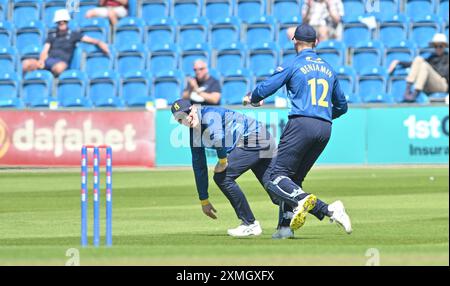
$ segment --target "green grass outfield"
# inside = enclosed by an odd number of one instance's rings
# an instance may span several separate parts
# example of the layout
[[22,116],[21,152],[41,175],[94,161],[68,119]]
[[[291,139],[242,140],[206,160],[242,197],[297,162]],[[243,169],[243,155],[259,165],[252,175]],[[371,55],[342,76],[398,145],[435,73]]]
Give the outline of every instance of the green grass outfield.
[[[304,184],[304,189],[315,194],[327,203],[339,199],[343,201],[352,219],[354,231],[352,235],[347,235],[335,225],[309,216],[305,226],[296,233],[296,239],[276,241],[270,239],[276,225],[278,211],[251,173],[246,174],[238,180],[263,228],[263,236],[239,239],[226,236],[226,228],[235,227],[239,223],[231,207],[214,183],[210,179],[210,200],[218,211],[218,220],[213,220],[203,215],[196,194],[193,175],[190,170],[149,170],[145,171],[115,170],[113,177],[113,236],[114,244],[112,248],[80,248],[80,175],[78,169],[71,171],[59,171],[0,170],[0,265],[64,265],[67,259],[66,252],[70,247],[80,249],[80,265],[365,265],[368,259],[366,252],[372,248],[378,249],[380,265],[449,265],[449,183],[448,166],[426,166],[422,167],[332,168],[316,168],[311,171]],[[104,208],[102,214],[102,234],[104,234]],[[92,215],[88,224],[92,232]],[[90,216],[93,207],[89,204]]]

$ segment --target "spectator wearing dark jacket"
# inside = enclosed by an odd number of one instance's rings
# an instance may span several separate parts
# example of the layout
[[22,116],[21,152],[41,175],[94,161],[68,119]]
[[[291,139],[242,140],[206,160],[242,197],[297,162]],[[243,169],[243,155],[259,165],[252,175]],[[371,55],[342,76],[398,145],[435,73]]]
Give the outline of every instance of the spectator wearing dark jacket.
[[[414,58],[413,62],[404,62],[396,60],[392,61],[389,68],[389,74],[393,71],[398,64],[404,67],[412,67],[406,79],[407,85],[404,96],[404,102],[414,102],[418,94],[423,91],[427,94],[439,92],[443,93],[448,92],[449,72],[449,56],[445,49],[448,45],[447,39],[445,34],[436,33],[433,37],[430,46],[434,47],[435,51],[428,58],[418,57]],[[414,91],[410,90],[414,84]]]

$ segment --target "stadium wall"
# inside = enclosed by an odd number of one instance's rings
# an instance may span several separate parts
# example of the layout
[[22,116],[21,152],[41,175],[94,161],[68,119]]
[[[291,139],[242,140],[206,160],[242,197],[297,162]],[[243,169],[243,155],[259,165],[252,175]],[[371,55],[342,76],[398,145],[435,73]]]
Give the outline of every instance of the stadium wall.
[[[4,110],[0,112],[0,166],[79,166],[81,144],[110,144],[114,151],[114,166],[154,167],[159,166],[191,166],[188,129],[180,125],[172,118],[170,110],[163,109],[158,111],[146,110],[122,111],[28,111]],[[356,165],[375,164],[449,164],[448,147],[448,130],[449,111],[447,106],[414,106],[402,107],[372,106],[370,107],[351,107],[346,115],[334,121],[332,137],[326,149],[319,159],[318,164],[327,165],[352,164]],[[238,110],[265,123],[271,132],[278,140],[287,121],[288,110],[273,108],[253,109],[246,108]],[[208,164],[216,164],[216,155],[214,151],[207,151]]]
[[[332,136],[328,145],[318,160],[318,164],[362,164],[449,164],[449,151],[448,128],[449,110],[447,106],[385,107],[354,107],[350,108],[347,114],[334,121]],[[158,110],[156,121],[156,129],[158,133],[156,140],[156,166],[191,166],[191,157],[189,147],[189,134],[187,129],[177,124],[171,117],[170,110]],[[246,109],[238,110],[266,123],[278,140],[282,130],[287,121],[288,109]],[[215,151],[207,152],[208,164],[216,164],[216,158]]]

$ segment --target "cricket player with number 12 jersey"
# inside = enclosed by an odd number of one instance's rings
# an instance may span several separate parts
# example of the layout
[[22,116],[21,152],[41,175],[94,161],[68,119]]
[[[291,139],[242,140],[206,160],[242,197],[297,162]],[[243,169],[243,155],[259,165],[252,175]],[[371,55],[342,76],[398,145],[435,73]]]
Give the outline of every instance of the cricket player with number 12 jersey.
[[328,143],[331,133],[332,120],[347,112],[347,103],[344,95],[340,88],[338,80],[331,66],[320,58],[313,50],[317,42],[316,33],[312,27],[306,24],[297,26],[293,39],[297,55],[294,59],[277,68],[273,75],[264,81],[258,84],[254,91],[248,94],[244,99],[244,104],[251,104],[258,107],[263,99],[273,94],[280,88],[286,85],[292,106],[288,117],[289,119],[280,139],[277,157],[273,159],[269,172],[270,179],[265,186],[270,195],[276,199],[285,212],[285,221],[281,223],[274,238],[286,238],[293,237],[293,232],[304,225],[308,211],[321,220],[326,216],[343,228],[349,235],[352,231],[351,222],[341,201],[337,201],[329,205],[318,199],[315,195],[304,192],[302,188],[302,182],[313,165]]

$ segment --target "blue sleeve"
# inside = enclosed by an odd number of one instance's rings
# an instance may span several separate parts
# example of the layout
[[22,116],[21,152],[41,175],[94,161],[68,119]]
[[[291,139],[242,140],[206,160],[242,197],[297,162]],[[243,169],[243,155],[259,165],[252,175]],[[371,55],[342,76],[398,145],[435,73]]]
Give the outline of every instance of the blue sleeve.
[[251,103],[257,103],[269,96],[273,94],[280,88],[287,83],[287,82],[291,77],[291,63],[287,63],[278,67],[274,73],[268,78],[262,82],[258,84],[254,91],[252,92],[251,99]]
[[[216,117],[211,117],[211,113],[207,113],[205,116],[205,120],[207,123],[211,138],[215,151],[216,150],[218,158],[222,159],[227,157],[227,150],[224,145],[224,138],[225,136],[224,131],[225,133],[222,123],[222,117],[220,117],[220,121],[218,122],[217,122],[213,119],[219,119]],[[215,113],[216,115],[219,113]]]
[[208,199],[208,171],[205,150],[205,148],[201,147],[191,147],[192,160],[192,164],[194,172],[197,190],[200,200]]
[[338,118],[339,117],[347,112],[348,108],[347,101],[344,94],[341,89],[340,87],[339,80],[335,79],[333,88],[332,101],[332,119]]

